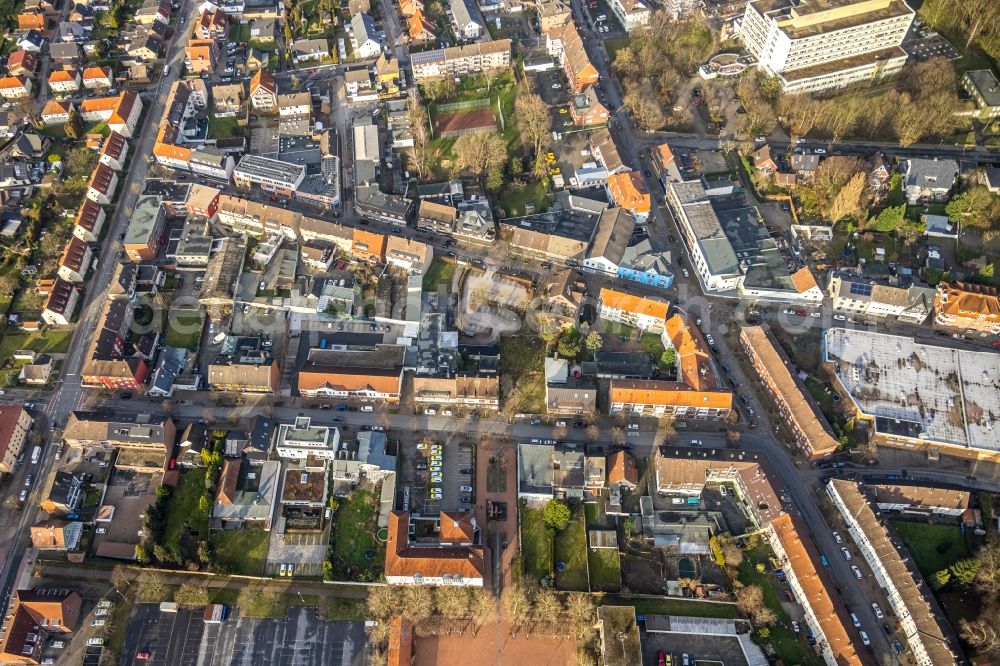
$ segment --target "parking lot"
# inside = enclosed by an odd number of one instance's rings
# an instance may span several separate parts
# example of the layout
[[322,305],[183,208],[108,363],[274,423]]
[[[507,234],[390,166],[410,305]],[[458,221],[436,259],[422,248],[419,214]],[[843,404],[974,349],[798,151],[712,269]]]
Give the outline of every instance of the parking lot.
[[535,90],[547,105],[557,106],[566,104],[569,100],[572,91],[568,88],[568,84],[562,70],[556,68],[543,72],[534,72],[532,77]]
[[736,637],[690,634],[650,632],[642,631],[643,664],[657,666],[657,653],[662,650],[665,654],[672,654],[673,665],[681,666],[683,654],[688,654],[691,664],[701,664],[718,663],[727,666],[747,666],[747,661]]
[[[230,608],[231,616],[222,624],[207,624],[202,620],[202,609],[161,612],[158,604],[137,604],[131,617],[119,663],[124,665],[139,664],[174,666],[182,664],[197,664],[204,666],[351,666],[364,663],[364,631],[362,623],[339,621],[328,622],[320,619],[315,609],[300,607],[289,609],[289,615],[282,619],[239,618],[237,608]],[[136,655],[143,652],[150,654],[148,660],[136,659]]]
[[423,441],[405,448],[401,451],[403,460],[400,466],[402,477],[401,486],[409,489],[408,510],[425,515],[431,515],[444,511],[465,511],[473,509],[475,500],[473,488],[475,458],[474,447],[467,443]]

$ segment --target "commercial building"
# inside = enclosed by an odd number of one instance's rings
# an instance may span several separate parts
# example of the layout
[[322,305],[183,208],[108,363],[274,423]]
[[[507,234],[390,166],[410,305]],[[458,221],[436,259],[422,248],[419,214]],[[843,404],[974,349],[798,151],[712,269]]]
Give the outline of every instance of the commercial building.
[[818,408],[811,398],[792,364],[770,331],[760,326],[745,326],[740,329],[740,343],[763,386],[771,397],[782,421],[787,427],[794,442],[806,457],[812,460],[818,460],[834,453],[840,444],[833,435]]
[[291,163],[256,155],[246,154],[241,160],[233,172],[233,181],[236,186],[248,190],[257,185],[267,191],[290,197],[294,191],[298,189],[305,177],[306,169],[304,165]]
[[935,327],[978,336],[1000,335],[1000,291],[990,287],[968,283],[939,283],[934,300],[935,317],[934,321]]
[[599,295],[599,313],[601,318],[607,321],[623,324],[633,327],[645,332],[662,333],[664,329],[664,325],[669,307],[668,303],[622,292],[607,288],[602,288]]
[[209,388],[213,390],[246,393],[276,393],[280,384],[280,366],[276,360],[268,358],[260,358],[255,356],[245,361],[239,358],[213,363],[208,366],[207,381]]
[[305,460],[309,458],[329,460],[335,458],[340,442],[340,434],[338,428],[326,426],[313,425],[309,417],[297,417],[293,423],[283,423],[278,425],[274,445],[275,451],[280,458],[294,460]]
[[825,332],[822,349],[822,358],[832,372],[842,393],[852,401],[858,417],[870,423],[877,442],[911,449],[916,448],[974,459],[1000,458],[1000,441],[997,437],[995,415],[1000,414],[1000,356],[991,352],[968,351],[918,342],[912,338],[859,330],[832,328]]
[[458,406],[495,411],[499,409],[499,378],[495,376],[477,376],[459,375],[452,377],[437,377],[415,376],[413,380],[413,400],[420,405],[439,407]]
[[769,75],[778,77],[786,93],[817,92],[881,78],[899,72],[907,60],[907,54],[900,46],[916,13],[902,0],[830,0],[802,3],[791,0],[752,0],[747,3],[742,22],[741,37],[747,49],[759,62],[759,67]]
[[625,260],[636,224],[636,218],[623,207],[605,208],[601,213],[586,257],[583,262],[583,269],[611,276],[617,275]]
[[890,528],[880,520],[878,512],[872,507],[858,482],[832,478],[826,485],[826,491],[847,527],[847,531],[871,570],[878,584],[883,590],[893,613],[899,621],[899,628],[904,637],[912,659],[917,666],[945,666],[959,663],[959,657],[949,645],[950,641],[957,640],[948,628],[948,624],[929,587],[917,569],[910,554],[896,548]]
[[102,411],[74,411],[69,416],[63,430],[62,439],[68,445],[81,448],[88,447],[118,448],[128,450],[147,450],[166,454],[174,446],[176,435],[176,427],[172,419],[164,415],[146,414],[125,415]]
[[431,536],[419,536],[416,529],[411,529],[411,514],[405,511],[392,511],[389,515],[389,538],[386,549],[385,570],[386,582],[393,585],[448,585],[472,587],[483,587],[487,564],[485,547],[481,544],[480,529],[473,513],[440,513],[436,520],[421,520],[420,524],[430,527]]
[[334,397],[359,399],[365,401],[379,401],[398,402],[400,394],[402,381],[404,348],[394,345],[378,345],[373,349],[311,349],[307,360],[298,373],[297,386],[300,395],[311,397]]

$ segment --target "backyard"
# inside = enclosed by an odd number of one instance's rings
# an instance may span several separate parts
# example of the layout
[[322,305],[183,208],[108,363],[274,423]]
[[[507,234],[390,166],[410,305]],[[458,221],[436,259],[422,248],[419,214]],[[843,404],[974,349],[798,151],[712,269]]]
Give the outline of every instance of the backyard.
[[522,507],[520,511],[522,559],[523,574],[531,581],[537,582],[544,578],[549,578],[553,571],[553,537],[544,520],[544,513],[542,509]]
[[335,516],[335,520],[332,530],[332,561],[334,578],[368,581],[377,580],[384,565],[385,557],[385,546],[376,541],[377,496],[373,490],[359,489],[350,498],[342,499]]
[[435,257],[423,279],[422,287],[424,291],[436,291],[442,283],[447,285],[446,290],[451,291],[452,282],[457,266],[454,261],[447,261],[441,257]]
[[168,318],[166,344],[173,347],[183,348],[193,351],[197,350],[201,338],[202,324],[201,315],[198,311],[190,310],[173,310]]
[[213,562],[217,566],[223,566],[234,574],[257,576],[262,575],[268,549],[270,533],[260,528],[250,528],[241,530],[228,530],[211,532],[210,542],[214,550]]
[[619,552],[617,548],[606,548],[592,549],[588,548],[588,558],[591,587],[593,591],[610,592],[617,592],[621,585],[621,568]]
[[554,540],[554,558],[556,563],[555,582],[557,588],[561,590],[576,591],[588,591],[588,577],[587,536],[584,521],[584,512],[581,504],[577,503],[572,509],[573,513],[569,524],[566,529],[556,532]]
[[901,538],[921,573],[925,578],[929,578],[934,572],[941,570],[960,560],[971,556],[971,551],[965,535],[964,537],[957,526],[921,523],[896,520],[890,522],[897,535]]
[[39,353],[63,353],[67,351],[73,332],[72,330],[57,330],[51,329],[43,332],[31,333],[8,333],[4,335],[0,347],[0,360],[10,357],[15,350],[26,349]]
[[730,619],[738,618],[739,614],[734,604],[679,598],[624,598],[611,595],[604,595],[599,603],[610,605],[631,605],[640,613]]
[[539,337],[518,335],[500,337],[501,355],[500,361],[501,395],[504,410],[511,412],[539,414],[545,412],[545,382],[543,369],[545,352],[545,345]]
[[765,542],[758,537],[752,537],[744,554],[744,559],[739,568],[738,580],[746,586],[754,585],[762,588],[765,604],[775,615],[776,623],[769,628],[769,641],[779,659],[788,664],[822,664],[821,660],[809,647],[802,634],[797,635],[790,629],[790,620],[780,602],[776,586],[779,582],[769,571],[771,567],[769,560],[772,554]]
[[[162,546],[169,551],[194,552],[197,547],[189,547],[193,541],[208,538],[208,513],[199,509],[199,500],[205,489],[205,476],[207,468],[193,468],[183,473],[177,486],[170,495],[165,517],[162,541]],[[191,539],[184,539],[190,535]]]

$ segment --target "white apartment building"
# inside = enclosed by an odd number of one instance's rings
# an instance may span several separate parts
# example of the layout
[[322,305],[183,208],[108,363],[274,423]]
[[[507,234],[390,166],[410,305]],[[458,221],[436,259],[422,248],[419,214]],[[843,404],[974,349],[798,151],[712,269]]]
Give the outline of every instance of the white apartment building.
[[612,0],[611,7],[612,11],[627,33],[631,32],[638,28],[648,25],[652,12],[650,6],[642,0]]
[[902,0],[749,0],[745,10],[741,35],[746,47],[759,61],[759,67],[770,75],[779,77],[785,92],[793,93],[821,91],[894,74],[905,65],[907,56],[900,46],[916,13]]
[[956,657],[948,645],[946,632],[940,619],[940,612],[927,585],[904,550],[902,554],[892,542],[891,536],[869,504],[858,482],[834,479],[827,483],[826,490],[848,528],[848,533],[869,566],[879,586],[883,588],[893,613],[898,618],[900,631],[904,634],[913,661],[919,666],[944,666],[957,663]]
[[604,320],[623,324],[644,331],[662,334],[669,307],[668,303],[606,288],[602,288],[599,297],[599,317]]
[[293,423],[287,423],[279,424],[275,441],[275,450],[280,458],[289,459],[304,460],[309,456],[330,460],[334,459],[339,446],[340,438],[339,430],[335,427],[319,426],[313,426],[309,417],[297,417]]

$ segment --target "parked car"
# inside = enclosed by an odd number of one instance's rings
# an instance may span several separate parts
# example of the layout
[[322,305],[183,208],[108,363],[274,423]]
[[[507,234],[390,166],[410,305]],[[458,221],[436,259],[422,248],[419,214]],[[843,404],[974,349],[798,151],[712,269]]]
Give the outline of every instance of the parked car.
[[860,628],[861,627],[861,623],[859,619],[855,613],[851,611],[850,616],[851,618],[853,623],[856,628]]
[[883,619],[884,615],[882,611],[877,603],[873,602],[871,605],[874,614],[875,614],[876,618],[880,620]]
[[865,631],[861,630],[859,633],[863,643],[866,646],[870,646],[871,642],[868,636]]
[[842,538],[837,531],[833,531],[832,534],[836,542],[836,543],[840,544],[844,542]]
[[87,640],[86,643],[87,646],[104,646],[104,638],[94,637]]
[[471,493],[473,490],[471,486],[465,485],[463,485],[459,487],[459,491],[462,492]]
[[555,427],[563,428],[567,426],[567,422],[565,421],[556,421],[555,423]]
[[628,430],[638,430],[640,425],[635,423],[631,423],[627,425]]
[[794,632],[794,633],[798,634],[800,631],[800,627],[798,622],[796,621],[792,621],[792,628]]
[[852,572],[857,579],[861,580],[863,577],[863,575],[861,571],[856,565],[851,565]]
[[841,547],[841,551],[843,555],[846,560],[850,561],[852,558],[850,551],[845,547]]

